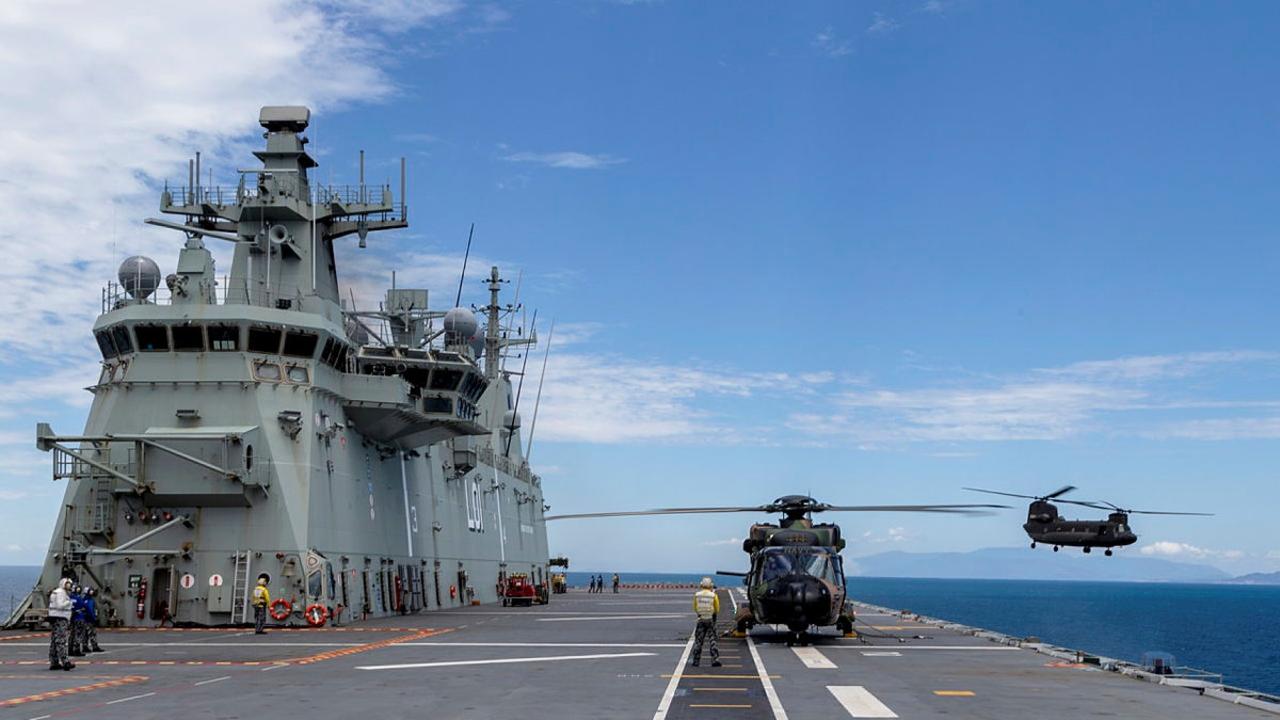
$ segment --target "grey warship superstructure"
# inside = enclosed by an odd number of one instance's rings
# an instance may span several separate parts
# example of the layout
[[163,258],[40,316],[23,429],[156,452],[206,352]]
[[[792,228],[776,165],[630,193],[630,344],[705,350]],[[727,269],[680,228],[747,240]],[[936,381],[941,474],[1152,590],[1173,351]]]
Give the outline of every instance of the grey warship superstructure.
[[[164,189],[160,210],[184,221],[147,220],[186,234],[174,272],[164,277],[149,258],[129,258],[103,294],[103,311],[92,329],[103,361],[84,431],[60,436],[46,424],[37,425],[37,447],[52,454],[53,477],[68,484],[37,587],[10,623],[41,616],[48,590],[65,574],[100,589],[104,614],[125,625],[155,625],[158,620],[214,626],[250,620],[249,592],[259,574],[268,574],[272,596],[289,602],[274,609],[296,619],[316,604],[340,621],[496,600],[504,576],[520,572],[545,589],[548,556],[541,482],[524,460],[520,424],[503,355],[535,341],[502,326],[515,306],[499,304],[499,270],[490,270],[484,327],[470,309],[428,310],[426,289],[391,288],[376,311],[344,304],[335,261],[335,241],[353,235],[364,248],[368,233],[407,227],[403,160],[399,199],[384,185],[359,185],[317,187],[308,175],[317,164],[305,150],[310,111],[303,107],[265,107],[259,116],[267,146],[255,154],[263,167],[242,171],[238,188],[201,187],[198,159],[192,162],[187,186]],[[229,278],[219,283],[206,241],[234,244]]]

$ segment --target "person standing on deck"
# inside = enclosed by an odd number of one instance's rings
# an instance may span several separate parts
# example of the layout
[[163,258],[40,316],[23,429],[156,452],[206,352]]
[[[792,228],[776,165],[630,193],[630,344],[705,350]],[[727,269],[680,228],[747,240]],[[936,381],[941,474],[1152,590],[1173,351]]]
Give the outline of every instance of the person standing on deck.
[[615,572],[612,577],[612,590],[614,594],[619,593],[620,585],[620,576]]
[[82,649],[86,652],[104,652],[98,643],[97,634],[98,617],[96,600],[97,590],[89,587],[85,592],[85,636]]
[[69,641],[69,627],[73,606],[69,591],[71,586],[71,579],[62,577],[55,589],[50,594],[48,604],[48,619],[51,625],[51,638],[49,654],[50,670],[71,670],[76,666],[68,659]]
[[699,590],[694,594],[693,605],[697,618],[691,666],[699,667],[704,643],[709,641],[709,650],[712,661],[712,667],[721,667],[716,634],[716,619],[719,609],[719,602],[711,577],[704,577],[701,581]]
[[266,576],[260,576],[253,591],[253,600],[255,624],[255,634],[265,634],[265,626],[267,611],[271,601],[270,595],[267,586],[267,580]]
[[84,641],[85,637],[85,599],[84,590],[78,585],[73,585],[71,592],[72,611],[68,634],[69,638],[68,644],[69,648],[68,654],[73,657],[79,657],[85,655]]

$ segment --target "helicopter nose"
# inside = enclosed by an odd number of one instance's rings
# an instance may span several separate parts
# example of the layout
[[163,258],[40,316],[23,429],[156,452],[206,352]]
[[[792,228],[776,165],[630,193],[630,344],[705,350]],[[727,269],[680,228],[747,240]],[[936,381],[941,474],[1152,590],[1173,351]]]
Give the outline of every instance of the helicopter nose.
[[794,575],[781,580],[773,586],[764,598],[766,605],[772,606],[768,614],[776,618],[775,622],[791,624],[811,624],[821,621],[827,617],[830,606],[830,594],[827,588],[816,578],[806,575]]

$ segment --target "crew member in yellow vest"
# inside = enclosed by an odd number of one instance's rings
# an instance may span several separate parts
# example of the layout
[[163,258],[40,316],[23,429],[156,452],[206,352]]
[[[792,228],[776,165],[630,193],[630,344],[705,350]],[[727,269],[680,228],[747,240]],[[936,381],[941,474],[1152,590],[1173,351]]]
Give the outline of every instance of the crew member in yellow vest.
[[712,661],[712,667],[721,667],[716,636],[716,620],[719,610],[719,601],[711,577],[704,577],[700,584],[701,589],[694,594],[693,607],[697,617],[691,665],[695,667],[699,666],[704,643],[709,643],[709,650]]
[[265,634],[264,628],[266,620],[268,608],[271,602],[271,598],[267,585],[267,578],[264,576],[260,576],[254,589],[252,603],[254,608],[255,626],[255,634]]

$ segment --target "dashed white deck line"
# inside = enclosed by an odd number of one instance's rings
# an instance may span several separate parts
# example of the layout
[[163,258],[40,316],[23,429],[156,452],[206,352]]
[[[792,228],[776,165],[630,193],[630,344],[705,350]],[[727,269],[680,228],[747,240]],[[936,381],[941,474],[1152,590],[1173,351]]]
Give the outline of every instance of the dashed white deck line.
[[538,622],[572,622],[595,621],[631,620],[650,619],[661,619],[682,618],[687,616],[683,613],[669,613],[664,614],[624,615],[600,616],[563,617],[549,618],[538,618]]
[[867,657],[901,657],[901,653],[897,651],[862,651],[861,654]]
[[577,655],[532,657],[453,661],[445,661],[422,663],[412,663],[370,666],[357,666],[358,670],[391,670],[483,665],[544,662],[607,659],[653,656],[657,653],[645,652],[626,653]]
[[788,716],[779,699],[770,677],[762,661],[753,639],[748,635],[746,639],[748,647],[771,708],[775,720],[788,720]]
[[827,686],[827,688],[852,718],[895,718],[899,716],[862,686]]
[[231,676],[223,676],[194,683],[195,686],[201,686],[219,682],[227,680],[231,678]]
[[52,717],[51,715],[47,714],[31,718],[28,720],[47,720]]
[[396,643],[393,647],[407,647],[431,646],[452,647],[590,647],[613,648],[679,648],[685,646],[680,643],[599,643],[583,642],[579,643],[563,642],[439,642],[422,641],[424,642],[408,642]]
[[792,650],[799,660],[809,669],[837,669],[837,665],[824,655],[818,648],[812,647],[793,647]]
[[153,696],[156,695],[156,692],[148,692],[150,693],[141,694],[118,699],[106,702],[105,705],[109,705],[127,702]]
[[665,720],[675,693],[681,679],[695,639],[696,632],[691,634],[684,647],[682,654],[665,690],[654,716],[653,720]]

